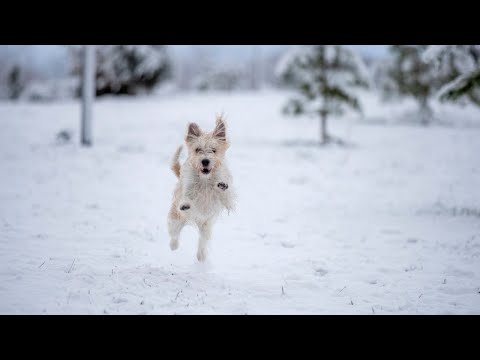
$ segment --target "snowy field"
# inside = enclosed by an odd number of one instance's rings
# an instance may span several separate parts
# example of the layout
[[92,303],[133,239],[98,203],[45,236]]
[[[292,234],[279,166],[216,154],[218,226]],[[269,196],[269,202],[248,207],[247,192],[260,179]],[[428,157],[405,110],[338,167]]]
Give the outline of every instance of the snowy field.
[[[95,104],[94,147],[88,150],[78,146],[79,103],[71,102],[52,104],[0,104],[0,314],[480,314],[480,111],[437,106],[437,114],[452,125],[425,127],[394,124],[380,125],[408,112],[411,103],[380,105],[373,96],[365,96],[365,119],[353,114],[330,122],[332,133],[354,144],[348,147],[317,148],[311,144],[318,137],[318,120],[287,118],[279,113],[287,94],[269,91],[259,93],[188,95],[170,95],[129,99],[102,99]],[[232,145],[227,154],[239,199],[236,213],[221,216],[213,231],[208,263],[196,263],[197,234],[195,228],[184,228],[177,252],[171,252],[165,222],[176,179],[167,165],[173,152],[182,139],[187,121],[197,121],[203,128],[213,129],[215,112],[226,111]],[[63,129],[74,131],[74,142],[59,145],[54,136]]]

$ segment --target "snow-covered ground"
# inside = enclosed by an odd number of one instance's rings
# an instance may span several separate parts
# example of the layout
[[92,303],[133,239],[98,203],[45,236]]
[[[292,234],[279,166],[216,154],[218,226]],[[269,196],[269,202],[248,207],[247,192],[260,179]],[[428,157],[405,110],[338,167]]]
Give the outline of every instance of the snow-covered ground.
[[[349,314],[480,314],[480,111],[443,106],[437,113],[459,126],[434,126],[378,125],[405,112],[407,105],[381,104],[372,96],[365,97],[366,111],[363,121],[353,115],[331,122],[331,132],[353,143],[350,147],[318,148],[312,145],[318,134],[317,120],[286,118],[279,112],[287,94],[267,90],[261,93],[184,95],[102,100],[95,104],[94,148],[86,149],[78,146],[79,103],[67,102],[56,104],[0,104],[0,314]],[[167,166],[170,158],[183,136],[187,121],[195,121],[205,128],[213,128],[215,112],[226,112],[232,145],[228,157],[239,199],[236,213],[221,216],[214,229],[209,261],[204,265],[196,262],[197,233],[194,228],[184,228],[179,251],[169,251],[166,218],[176,179]],[[64,128],[74,130],[73,143],[57,144],[54,136]]]

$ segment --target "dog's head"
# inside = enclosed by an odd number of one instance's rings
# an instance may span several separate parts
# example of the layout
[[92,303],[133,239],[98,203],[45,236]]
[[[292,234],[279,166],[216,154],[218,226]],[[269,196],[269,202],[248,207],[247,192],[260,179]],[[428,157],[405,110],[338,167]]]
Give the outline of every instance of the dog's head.
[[208,177],[213,172],[222,164],[226,151],[229,147],[229,143],[226,136],[226,126],[223,117],[218,115],[215,128],[212,132],[208,133],[203,132],[196,123],[192,123],[188,124],[186,137],[185,139],[188,150],[190,163],[200,176]]

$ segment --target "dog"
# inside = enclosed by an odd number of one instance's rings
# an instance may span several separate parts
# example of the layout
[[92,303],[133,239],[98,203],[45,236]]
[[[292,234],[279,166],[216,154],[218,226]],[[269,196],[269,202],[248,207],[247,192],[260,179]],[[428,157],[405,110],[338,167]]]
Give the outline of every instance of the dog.
[[231,211],[235,206],[235,196],[232,185],[232,177],[225,160],[225,154],[230,145],[226,135],[226,126],[224,118],[221,114],[216,120],[216,126],[212,132],[206,133],[195,123],[188,123],[185,139],[185,144],[188,150],[188,157],[182,166],[180,165],[179,158],[184,145],[179,146],[172,159],[171,169],[179,180],[174,191],[173,200],[168,216],[168,229],[170,237],[170,247],[172,251],[179,248],[179,235],[185,225],[197,225],[200,234],[198,243],[197,258],[199,262],[204,262],[207,257],[207,244],[211,237],[212,228],[218,215],[224,210]]

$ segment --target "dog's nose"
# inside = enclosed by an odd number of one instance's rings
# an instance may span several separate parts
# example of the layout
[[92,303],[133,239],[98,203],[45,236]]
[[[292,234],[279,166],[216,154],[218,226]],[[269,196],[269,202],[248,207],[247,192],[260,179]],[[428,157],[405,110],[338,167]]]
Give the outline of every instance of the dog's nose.
[[211,160],[205,159],[202,160],[202,165],[206,167],[207,166],[209,165],[210,161]]

